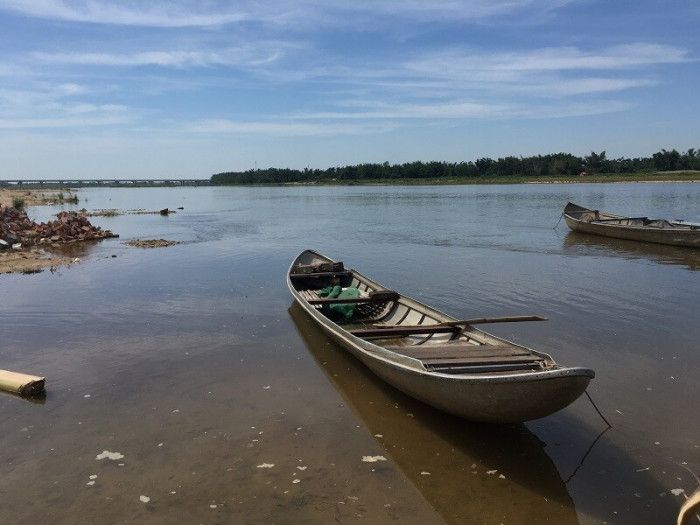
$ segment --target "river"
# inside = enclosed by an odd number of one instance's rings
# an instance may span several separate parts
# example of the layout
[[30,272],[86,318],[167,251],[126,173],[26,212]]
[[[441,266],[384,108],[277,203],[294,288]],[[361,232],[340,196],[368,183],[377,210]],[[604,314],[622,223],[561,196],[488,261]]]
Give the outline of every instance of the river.
[[[183,209],[172,215],[126,215],[91,219],[122,237],[72,250],[81,263],[37,275],[0,275],[0,368],[47,376],[47,398],[36,403],[0,394],[0,522],[279,523],[350,521],[410,523],[672,523],[684,497],[698,486],[689,470],[700,473],[700,381],[700,251],[574,235],[558,220],[566,201],[616,213],[700,220],[700,183],[469,186],[221,187],[80,190],[78,206],[32,208],[29,215],[44,220],[62,208]],[[491,325],[487,330],[550,354],[560,363],[595,369],[589,393],[613,427],[609,431],[585,396],[558,414],[522,425],[494,427],[470,423],[437,412],[387,386],[325,337],[292,302],[284,276],[292,259],[305,248],[317,249],[386,285],[460,318],[543,313],[549,322]],[[182,245],[147,250],[121,244],[134,237],[180,240]]]

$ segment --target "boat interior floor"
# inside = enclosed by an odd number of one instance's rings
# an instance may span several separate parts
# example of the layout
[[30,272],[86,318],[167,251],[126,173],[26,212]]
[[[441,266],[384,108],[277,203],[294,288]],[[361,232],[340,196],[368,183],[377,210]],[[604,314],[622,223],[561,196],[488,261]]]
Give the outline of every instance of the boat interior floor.
[[[391,335],[365,338],[389,351],[419,360],[427,370],[452,374],[479,374],[483,373],[496,374],[517,371],[533,371],[545,369],[552,364],[549,360],[525,348],[507,343],[489,343],[473,339],[463,332],[457,330],[451,333],[438,333],[423,335]],[[368,309],[348,322],[341,323],[342,328],[350,332],[380,326],[374,323],[391,309],[391,304],[380,303],[376,305],[360,305]],[[308,301],[316,300],[319,296],[316,290],[300,290],[301,295]],[[314,305],[318,310],[322,305]]]

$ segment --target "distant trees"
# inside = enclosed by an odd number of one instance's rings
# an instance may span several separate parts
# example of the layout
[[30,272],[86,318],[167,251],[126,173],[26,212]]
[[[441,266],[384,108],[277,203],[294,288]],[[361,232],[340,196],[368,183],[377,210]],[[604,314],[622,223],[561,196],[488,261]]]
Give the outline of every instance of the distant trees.
[[272,168],[220,173],[211,177],[211,184],[268,184],[317,182],[416,179],[496,178],[501,177],[576,176],[582,172],[602,174],[638,173],[658,171],[700,170],[700,151],[692,148],[685,153],[680,153],[674,149],[670,151],[663,149],[650,157],[609,159],[605,151],[591,153],[583,158],[567,153],[558,153],[525,157],[507,156],[496,160],[484,157],[474,161],[453,163],[445,162],[414,162],[392,165],[387,162],[379,164],[361,164],[352,166],[334,167],[322,170],[306,168],[302,170],[282,168]]

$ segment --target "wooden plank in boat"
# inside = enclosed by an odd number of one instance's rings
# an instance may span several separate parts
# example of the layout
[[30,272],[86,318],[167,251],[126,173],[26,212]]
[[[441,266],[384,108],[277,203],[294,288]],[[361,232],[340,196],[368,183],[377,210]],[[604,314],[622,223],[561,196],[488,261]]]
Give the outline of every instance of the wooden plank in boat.
[[453,365],[443,366],[437,365],[428,367],[428,369],[434,372],[453,374],[468,374],[491,373],[505,373],[514,371],[535,370],[541,370],[540,362],[534,363],[501,364],[478,366],[465,366]]
[[510,345],[475,345],[454,343],[452,344],[449,343],[441,345],[386,346],[386,349],[409,357],[420,358],[463,358],[486,357],[533,356],[532,352],[525,349]]
[[336,272],[323,272],[304,274],[289,274],[291,279],[296,279],[319,278],[332,277],[351,276],[353,272],[347,271],[338,271]]
[[420,361],[427,365],[459,365],[463,364],[469,366],[493,364],[533,363],[545,360],[541,357],[532,355],[521,355],[519,356],[495,356],[451,357],[445,358],[439,357],[421,358]]
[[361,329],[349,331],[355,336],[363,338],[375,337],[384,338],[417,334],[449,333],[453,332],[460,331],[460,327],[440,325],[433,325],[415,326],[404,327],[398,326],[387,328],[381,328]]

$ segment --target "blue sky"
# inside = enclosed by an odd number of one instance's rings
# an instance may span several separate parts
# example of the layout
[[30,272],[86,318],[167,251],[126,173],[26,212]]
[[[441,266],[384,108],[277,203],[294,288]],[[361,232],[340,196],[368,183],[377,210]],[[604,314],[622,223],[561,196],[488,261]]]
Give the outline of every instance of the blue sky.
[[700,3],[696,1],[526,0],[353,0],[206,1],[0,0],[0,178],[59,177],[206,177],[215,172],[262,167],[322,167],[368,162],[427,160],[467,161],[483,156],[524,155],[562,151],[579,154],[606,149],[610,157],[645,155],[663,148],[700,148],[700,36]]

